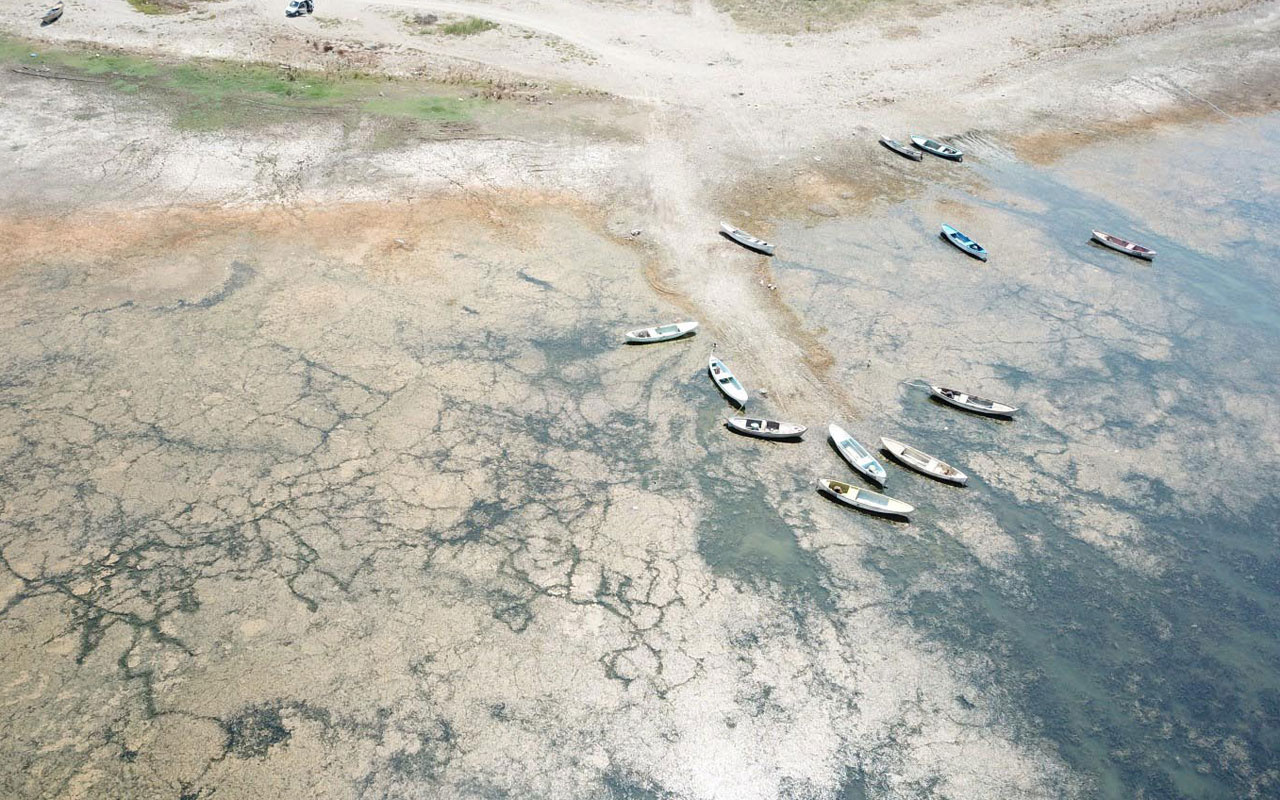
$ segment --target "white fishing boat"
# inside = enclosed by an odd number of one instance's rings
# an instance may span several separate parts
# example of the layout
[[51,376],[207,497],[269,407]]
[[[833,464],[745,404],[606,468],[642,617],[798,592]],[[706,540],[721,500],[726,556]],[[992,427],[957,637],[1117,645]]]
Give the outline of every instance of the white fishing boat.
[[884,468],[876,458],[862,445],[841,427],[833,423],[829,427],[829,436],[839,453],[849,464],[856,471],[875,483],[884,486],[887,479],[887,474]]
[[709,371],[718,388],[730,399],[741,408],[746,406],[748,398],[747,391],[724,363],[713,355],[709,361]]
[[768,242],[753,236],[725,222],[721,222],[720,227],[722,232],[732,240],[748,248],[770,256],[774,255],[774,246]]
[[818,479],[817,483],[820,491],[837,501],[854,508],[879,514],[895,516],[906,516],[915,510],[913,506],[893,498],[842,482],[828,479]]
[[685,321],[676,323],[628,331],[626,335],[626,341],[634,343],[649,343],[667,341],[683,337],[695,331],[699,325],[697,321]]
[[948,388],[930,385],[930,390],[933,396],[944,402],[967,411],[988,416],[1003,417],[1011,417],[1018,411],[1016,407]]
[[1154,259],[1156,251],[1116,236],[1096,230],[1092,230],[1092,238],[1104,246],[1135,257],[1150,261]]
[[941,228],[941,237],[965,253],[984,262],[988,261],[988,253],[984,247],[949,225],[943,224]]
[[884,449],[903,465],[935,479],[962,485],[967,483],[968,477],[965,473],[941,460],[924,452],[887,437],[882,437],[881,442]]
[[769,439],[781,439],[798,438],[807,430],[806,426],[798,424],[765,419],[738,417],[726,419],[726,424],[732,429],[744,434]]
[[939,157],[956,161],[961,161],[963,157],[963,152],[956,148],[923,136],[911,135],[910,139],[913,145],[924,151]]
[[880,144],[894,152],[907,158],[918,162],[923,160],[923,154],[904,145],[895,140],[885,136],[881,136],[879,140]]

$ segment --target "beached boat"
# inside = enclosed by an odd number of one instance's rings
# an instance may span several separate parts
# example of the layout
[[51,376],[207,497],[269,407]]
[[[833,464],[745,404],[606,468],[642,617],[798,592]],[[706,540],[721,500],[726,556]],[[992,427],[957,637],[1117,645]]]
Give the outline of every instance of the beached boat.
[[750,235],[740,229],[734,227],[725,222],[721,222],[720,227],[722,232],[732,240],[748,248],[771,256],[774,255],[774,246],[768,242]]
[[882,437],[881,441],[883,448],[902,464],[921,473],[939,480],[963,485],[967,483],[968,476],[963,472],[935,457],[890,438]]
[[887,476],[886,471],[876,458],[862,445],[841,427],[833,423],[829,427],[829,436],[840,454],[849,464],[853,469],[872,481],[882,486],[886,484]]
[[943,239],[949,242],[966,254],[985,262],[988,258],[988,254],[984,247],[949,225],[943,224],[941,228],[941,235]]
[[979,414],[990,416],[1009,417],[1016,413],[1018,408],[956,390],[930,385],[930,390],[933,396],[944,402],[959,408]]
[[626,341],[634,343],[649,343],[667,341],[688,335],[698,328],[699,323],[695,321],[685,321],[676,323],[629,331],[626,334]]
[[732,429],[744,434],[769,439],[781,439],[798,438],[807,430],[806,426],[793,423],[764,419],[734,417],[727,419],[726,424]]
[[64,9],[64,3],[60,2],[55,5],[46,11],[42,18],[41,26],[47,26],[58,20],[62,16]]
[[1092,230],[1092,239],[1107,247],[1129,255],[1149,261],[1154,259],[1156,251],[1130,241],[1096,230]]
[[923,157],[922,153],[885,136],[880,136],[879,143],[890,150],[914,161],[922,161]]
[[913,135],[909,138],[914,146],[924,151],[939,157],[956,161],[961,161],[963,157],[963,152],[956,148],[926,137]]
[[915,511],[913,506],[899,500],[839,481],[824,479],[818,479],[817,483],[820,491],[839,502],[855,508],[879,514],[895,516],[905,516]]
[[746,390],[724,363],[713,355],[709,361],[709,371],[718,388],[741,408],[746,405],[748,398]]

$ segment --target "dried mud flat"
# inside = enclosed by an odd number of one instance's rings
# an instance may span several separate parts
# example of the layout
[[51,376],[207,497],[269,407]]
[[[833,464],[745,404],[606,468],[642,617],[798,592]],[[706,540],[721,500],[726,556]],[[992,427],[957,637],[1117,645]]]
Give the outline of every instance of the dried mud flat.
[[[39,58],[0,78],[8,161],[0,166],[0,451],[0,794],[18,797],[904,797],[1084,797],[1112,791],[1064,754],[1053,710],[1027,704],[1032,679],[1007,668],[1007,640],[954,641],[915,623],[931,604],[956,602],[955,627],[980,581],[1019,597],[1076,542],[1099,556],[1100,572],[1154,582],[1186,558],[1144,515],[1194,515],[1191,493],[1208,474],[1216,501],[1263,509],[1274,496],[1224,477],[1251,464],[1227,444],[1200,461],[1178,449],[1190,437],[1264,442],[1274,455],[1277,408],[1257,367],[1205,366],[1190,377],[1222,383],[1206,422],[1177,405],[1194,382],[1150,382],[1130,364],[1175,363],[1199,339],[1229,350],[1249,347],[1233,328],[1178,318],[1202,310],[1177,289],[1146,298],[1143,277],[1037,255],[1054,247],[1043,230],[1018,238],[1054,202],[1010,165],[1085,146],[1052,133],[1071,122],[1095,141],[1274,108],[1275,98],[1251,82],[1274,71],[1275,3],[1106,5],[1126,18],[1123,37],[1066,27],[1078,3],[1048,10],[1035,38],[996,36],[968,63],[958,15],[922,16],[909,30],[875,6],[820,33],[773,35],[742,28],[708,4],[341,4],[290,27],[253,4],[231,0],[172,17],[146,18],[123,5],[79,10],[41,35],[143,49],[149,58],[101,72],[75,54],[50,68]],[[720,434],[724,407],[703,374],[712,343],[758,391],[753,410],[798,418],[820,432],[828,414],[861,426],[955,437],[985,485],[969,494],[912,485],[935,513],[915,527],[855,517],[812,496],[813,465],[837,468],[819,433],[801,446],[768,446]],[[212,55],[399,76],[384,87],[338,83],[330,106],[256,87],[241,94],[191,78],[185,59]],[[948,372],[1022,395],[1034,418],[1019,430],[925,417],[900,379]],[[907,173],[846,132],[919,121],[965,134],[974,169]],[[1168,709],[1143,708],[1152,728],[1173,730],[1238,788],[1264,793],[1275,781],[1233,728],[1184,728]],[[942,216],[1009,245],[985,274],[957,270],[944,246],[915,249],[915,232]],[[1187,180],[1169,199],[1094,180],[1076,159],[1060,182],[1126,198],[1158,218],[1205,188]],[[498,29],[456,41],[405,31],[403,15],[420,9],[496,20]],[[689,315],[704,323],[696,338],[655,347],[620,347],[623,329]],[[1074,392],[1110,382],[1116,417],[1065,405],[1024,378],[1032,368]],[[714,237],[721,215],[792,245],[770,264]],[[963,88],[946,97],[893,66],[931,52],[963,76]],[[1119,95],[1143,108],[1125,124],[1100,114]],[[976,126],[963,109],[975,100],[998,103],[998,113]],[[1008,25],[1033,19],[1024,8],[989,6]],[[1240,233],[1206,210],[1203,235]],[[1157,421],[1156,441],[1115,433]],[[1125,72],[1142,49],[1151,54],[1137,84]],[[861,30],[867,51],[845,55],[844,41]],[[779,114],[762,111],[757,93],[779,97]],[[958,303],[981,309],[972,319],[948,317]],[[21,10],[7,6],[0,20],[12,32]],[[954,283],[944,295],[929,280],[942,272]]]

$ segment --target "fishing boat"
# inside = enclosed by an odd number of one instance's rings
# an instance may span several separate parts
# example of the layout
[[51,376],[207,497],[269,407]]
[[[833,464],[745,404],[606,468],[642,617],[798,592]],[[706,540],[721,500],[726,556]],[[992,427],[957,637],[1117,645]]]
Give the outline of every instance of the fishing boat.
[[721,222],[720,226],[722,233],[734,241],[748,248],[770,256],[774,255],[774,246],[768,242],[750,235],[740,229],[734,227],[725,222]]
[[709,361],[709,371],[718,388],[730,399],[737,404],[740,408],[746,405],[748,398],[746,390],[724,363],[713,355]]
[[835,500],[851,507],[878,514],[894,516],[906,516],[915,510],[913,506],[899,500],[839,481],[824,479],[818,479],[817,483],[820,491]]
[[829,425],[829,437],[842,457],[846,460],[853,469],[872,481],[882,486],[886,484],[887,476],[886,471],[876,458],[862,445],[841,427],[833,423]]
[[913,135],[909,138],[914,146],[926,152],[942,158],[957,161],[962,161],[963,156],[963,152],[956,148],[926,137]]
[[60,2],[55,5],[46,11],[42,18],[41,26],[47,26],[58,20],[62,16],[64,9],[64,4]]
[[1005,404],[952,389],[931,385],[929,387],[933,396],[944,402],[967,411],[989,416],[1006,417],[1011,417],[1017,412],[1017,408]]
[[726,419],[726,425],[734,430],[747,435],[768,439],[782,439],[799,438],[808,429],[803,425],[773,420],[738,417]]
[[942,238],[967,254],[984,262],[988,261],[988,254],[984,247],[949,225],[943,224],[940,229]]
[[1107,247],[1129,255],[1149,261],[1154,259],[1156,251],[1130,241],[1096,230],[1092,230],[1092,239]]
[[881,442],[884,449],[898,461],[904,465],[921,473],[939,480],[963,485],[967,483],[968,476],[963,472],[935,457],[890,438],[882,437]]
[[880,144],[894,152],[907,158],[916,161],[922,161],[923,157],[922,153],[885,136],[881,136],[879,140]]
[[685,336],[695,331],[700,324],[695,321],[685,321],[676,323],[628,331],[626,335],[626,341],[633,343],[649,343],[667,341]]

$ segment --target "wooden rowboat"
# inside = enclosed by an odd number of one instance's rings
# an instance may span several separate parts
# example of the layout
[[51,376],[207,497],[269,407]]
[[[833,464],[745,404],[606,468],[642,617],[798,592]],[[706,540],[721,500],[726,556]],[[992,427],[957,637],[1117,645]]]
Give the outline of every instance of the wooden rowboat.
[[820,491],[840,503],[862,510],[884,515],[905,517],[916,509],[912,506],[899,500],[842,482],[828,479],[819,479],[817,483]]
[[731,429],[747,435],[768,439],[784,439],[799,438],[807,430],[806,426],[798,424],[765,419],[734,417],[725,421]]
[[1129,255],[1149,261],[1154,259],[1156,251],[1130,241],[1096,230],[1092,230],[1092,239],[1107,247]]
[[698,327],[699,323],[695,321],[685,321],[676,323],[648,328],[634,330],[626,332],[626,341],[633,343],[649,343],[667,341],[685,336],[695,331]]
[[60,2],[46,11],[42,18],[41,26],[46,26],[51,24],[56,21],[62,16],[64,9],[64,4]]
[[963,472],[935,457],[897,441],[883,436],[881,440],[883,448],[902,464],[925,475],[943,481],[963,485],[967,483],[968,476]]
[[768,242],[750,235],[740,229],[734,227],[725,222],[721,222],[720,227],[723,234],[734,241],[748,248],[770,256],[774,255],[774,246]]
[[956,148],[926,137],[912,135],[910,139],[913,145],[922,150],[936,156],[946,159],[957,161],[961,161],[963,157],[963,152]]
[[736,403],[739,408],[745,407],[748,397],[746,390],[724,363],[714,356],[711,356],[709,362],[709,371],[718,388],[730,399]]
[[942,238],[967,254],[984,262],[988,261],[988,254],[984,247],[949,225],[943,224],[940,229]]
[[1018,408],[956,390],[930,385],[930,390],[933,396],[944,402],[967,411],[988,416],[1005,417],[1010,417],[1017,412]]
[[894,152],[907,158],[916,161],[922,161],[923,157],[922,153],[885,136],[881,136],[879,140],[880,144]]
[[829,427],[829,436],[840,454],[849,464],[852,468],[870,480],[884,487],[887,479],[887,473],[878,460],[862,445],[841,427],[833,423]]

